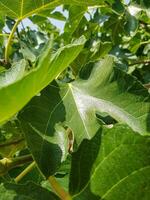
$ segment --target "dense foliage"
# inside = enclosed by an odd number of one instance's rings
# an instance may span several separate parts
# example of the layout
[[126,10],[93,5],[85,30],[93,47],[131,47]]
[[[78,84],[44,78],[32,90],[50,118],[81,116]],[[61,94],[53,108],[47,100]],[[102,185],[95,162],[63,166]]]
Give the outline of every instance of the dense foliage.
[[[150,84],[150,0],[133,0],[127,1],[113,0],[10,0],[0,0],[0,114],[0,200],[79,200],[150,200],[150,96],[149,92]],[[64,26],[59,29],[59,24]]]

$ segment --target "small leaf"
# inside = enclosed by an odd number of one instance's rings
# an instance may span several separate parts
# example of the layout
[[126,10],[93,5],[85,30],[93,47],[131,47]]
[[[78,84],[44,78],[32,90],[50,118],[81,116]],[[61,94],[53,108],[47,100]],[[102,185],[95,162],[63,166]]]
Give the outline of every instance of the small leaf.
[[126,15],[127,20],[125,25],[124,28],[127,33],[127,34],[132,36],[134,32],[138,29],[138,20],[133,16],[128,13]]

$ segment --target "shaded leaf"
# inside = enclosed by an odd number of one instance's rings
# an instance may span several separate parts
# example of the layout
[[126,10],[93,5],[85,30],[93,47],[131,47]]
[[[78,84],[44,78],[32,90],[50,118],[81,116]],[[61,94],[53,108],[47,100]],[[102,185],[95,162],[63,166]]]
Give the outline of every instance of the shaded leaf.
[[124,29],[125,27],[125,31],[129,34],[127,35],[131,35],[137,30],[138,26],[138,20],[133,16],[128,13],[126,15],[127,20]]
[[[102,130],[100,129],[94,137],[90,140],[84,140],[81,144],[76,152],[72,154],[72,162],[71,166],[70,179],[69,190],[72,195],[78,193],[86,186],[89,181],[90,177],[90,174],[94,163],[98,155],[100,146],[101,146],[101,134]],[[90,190],[90,189],[91,188],[87,189]],[[80,154],[80,159],[79,157]]]
[[[40,96],[34,97],[28,105],[24,109],[19,115],[19,119],[20,118],[23,125],[24,130],[27,141],[27,143],[34,158],[43,174],[48,178],[49,176],[54,174],[60,166],[61,162],[65,160],[68,153],[68,136],[65,129],[59,124],[64,121],[64,110],[63,106],[59,113],[54,113],[55,109],[60,105],[57,103],[62,101],[60,97],[57,92],[57,89],[59,89],[56,84],[51,87],[47,87],[42,91]],[[53,95],[53,99],[51,99],[51,95]],[[24,123],[28,123],[25,126]],[[55,114],[53,117],[53,113]]]
[[16,120],[12,120],[8,122],[1,127],[0,128],[0,133],[1,137],[0,144],[0,154],[2,157],[6,157],[6,158],[14,156],[16,152],[22,150],[26,145],[26,143],[24,137],[23,132],[18,121]]
[[110,42],[105,42],[103,43],[99,41],[97,42],[96,42],[93,48],[91,48],[92,53],[91,57],[92,61],[98,60],[102,57],[106,56],[108,54],[112,47],[112,43]]
[[28,200],[59,200],[59,198],[53,193],[31,182],[29,182],[25,185],[22,184],[22,185],[11,183],[5,183],[0,185],[1,200],[13,200],[17,199]]
[[29,124],[24,124],[23,126],[27,142],[28,147],[29,147],[34,159],[36,162],[39,168],[46,178],[47,178],[52,175],[57,171],[60,166],[61,162],[65,160],[68,153],[68,138],[65,129],[59,126],[56,127],[56,131],[53,137],[49,137],[51,136],[45,134],[44,129],[42,133],[38,130],[37,130]]

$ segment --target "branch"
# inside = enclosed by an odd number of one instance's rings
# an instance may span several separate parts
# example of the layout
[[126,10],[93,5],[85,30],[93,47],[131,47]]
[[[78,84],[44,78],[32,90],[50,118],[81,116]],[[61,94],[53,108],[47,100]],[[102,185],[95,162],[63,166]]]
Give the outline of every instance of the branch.
[[22,157],[10,158],[4,158],[0,160],[0,176],[2,176],[7,173],[10,169],[20,166],[26,163],[28,163],[32,161],[33,161],[33,159],[31,155],[29,154],[30,155],[20,156]]
[[9,37],[9,34],[4,33],[0,33],[0,37],[5,37],[3,36]]
[[64,190],[61,186],[56,180],[55,177],[51,176],[48,178],[48,179],[53,189],[58,196],[63,200],[72,200],[72,199],[69,193]]
[[0,144],[0,148],[5,147],[12,145],[16,145],[26,140],[24,138],[20,138],[20,139],[7,142]]
[[133,66],[139,64],[150,64],[150,60],[144,60],[142,61],[138,61],[130,64],[127,66]]
[[21,20],[19,18],[15,23],[11,32],[9,36],[8,41],[6,45],[5,52],[5,62],[8,63],[9,57],[9,50],[11,43],[13,37],[17,27]]
[[17,183],[27,174],[36,166],[36,164],[34,160],[28,167],[27,165],[27,169],[26,167],[15,179],[16,184]]

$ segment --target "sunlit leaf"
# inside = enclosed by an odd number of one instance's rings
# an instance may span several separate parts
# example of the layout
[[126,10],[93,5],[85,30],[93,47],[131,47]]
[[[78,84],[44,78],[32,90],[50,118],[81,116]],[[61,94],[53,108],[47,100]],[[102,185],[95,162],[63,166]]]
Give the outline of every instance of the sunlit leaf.
[[[85,40],[84,38],[80,38],[79,40],[74,43],[61,48],[54,54],[51,57],[51,52],[50,54],[51,49],[50,45],[47,46],[40,57],[37,65],[34,69],[30,71],[24,76],[16,80],[16,75],[14,75],[10,80],[6,79],[8,75],[9,73],[11,77],[11,75],[10,71],[13,71],[13,68],[9,71],[4,74],[6,78],[3,80],[2,74],[0,78],[2,81],[0,89],[0,121],[1,123],[8,119],[16,113],[34,96],[38,93],[54,79],[58,76],[58,74],[64,70],[76,57],[79,53],[83,47]],[[22,66],[20,64],[19,69],[22,69]]]

